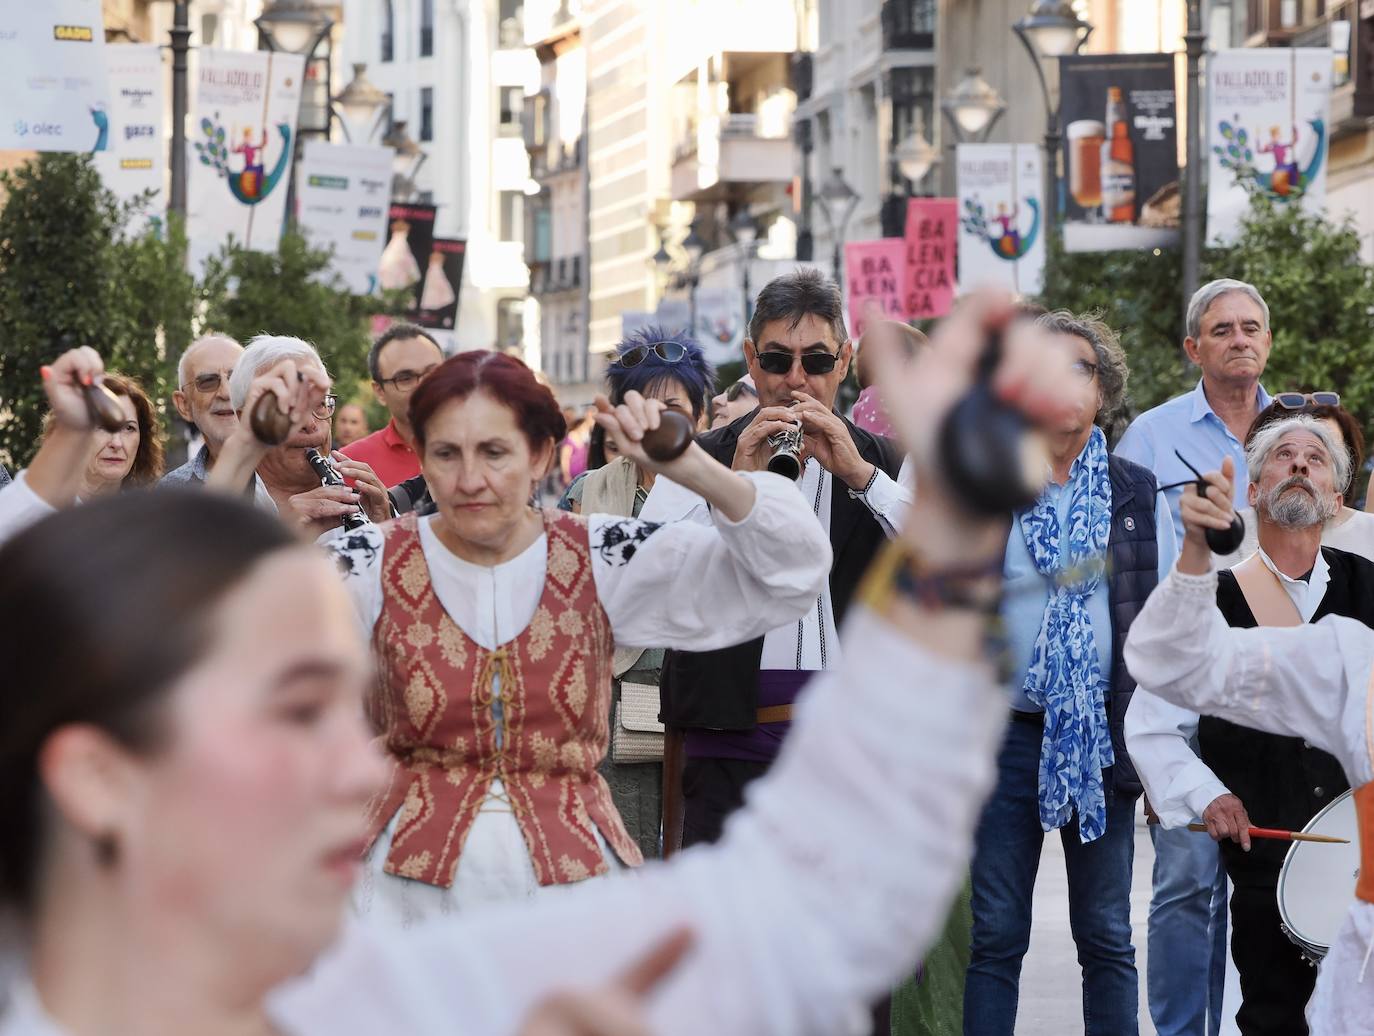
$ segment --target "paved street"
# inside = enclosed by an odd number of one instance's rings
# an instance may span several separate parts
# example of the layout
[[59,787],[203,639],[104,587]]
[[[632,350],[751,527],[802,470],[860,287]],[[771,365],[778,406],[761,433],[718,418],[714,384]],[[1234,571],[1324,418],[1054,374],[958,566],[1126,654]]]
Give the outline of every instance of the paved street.
[[[1080,988],[1081,975],[1069,926],[1064,860],[1058,835],[1047,837],[1035,894],[1031,946],[1022,976],[1017,1036],[1072,1036],[1083,1033]],[[1138,817],[1132,893],[1132,917],[1140,981],[1140,1036],[1155,1036],[1145,1000],[1146,928],[1154,850],[1142,819]]]

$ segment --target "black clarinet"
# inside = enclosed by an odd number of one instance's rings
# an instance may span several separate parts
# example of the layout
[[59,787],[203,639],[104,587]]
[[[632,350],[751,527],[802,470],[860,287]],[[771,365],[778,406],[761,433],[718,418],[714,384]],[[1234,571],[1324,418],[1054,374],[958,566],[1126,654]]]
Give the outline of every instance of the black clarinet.
[[[305,455],[312,468],[321,479],[322,485],[331,486],[345,486],[344,479],[327,459],[316,448],[311,448],[306,451]],[[342,516],[341,525],[347,531],[354,531],[373,523],[360,506],[354,513]]]

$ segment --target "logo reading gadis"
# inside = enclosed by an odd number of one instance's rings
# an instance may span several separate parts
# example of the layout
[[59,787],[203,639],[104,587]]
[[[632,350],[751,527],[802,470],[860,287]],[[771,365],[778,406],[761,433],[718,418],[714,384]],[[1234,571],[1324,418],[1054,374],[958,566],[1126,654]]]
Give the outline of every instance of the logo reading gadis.
[[1023,236],[1020,229],[1021,205],[1014,205],[1008,213],[1006,202],[998,202],[990,218],[979,196],[975,194],[965,199],[960,221],[965,232],[986,240],[995,255],[1004,261],[1016,261],[1026,255],[1034,245],[1040,229],[1041,213],[1038,200],[1031,197],[1022,198],[1022,202],[1031,214],[1031,226]]
[[[213,168],[226,182],[231,193],[242,204],[255,205],[264,200],[283,178],[290,159],[292,130],[286,122],[277,123],[276,129],[280,139],[280,150],[272,170],[265,173],[265,157],[269,148],[269,134],[265,125],[256,140],[251,126],[244,127],[239,141],[235,143],[223,128],[218,111],[213,118],[202,118],[200,126],[204,139],[194,142],[201,164]],[[236,171],[230,169],[231,155],[242,155],[242,167]]]
[[[1242,186],[1257,188],[1274,198],[1282,200],[1301,197],[1318,175],[1325,152],[1326,132],[1324,120],[1317,118],[1308,121],[1309,133],[1304,136],[1296,124],[1291,129],[1291,137],[1285,141],[1282,127],[1273,124],[1268,130],[1268,139],[1262,140],[1243,125],[1238,114],[1230,120],[1220,120],[1217,128],[1221,143],[1212,146],[1222,167],[1232,172]],[[1262,172],[1257,166],[1256,155],[1266,156],[1272,163],[1272,169]],[[1311,150],[1306,165],[1300,166],[1299,151]]]

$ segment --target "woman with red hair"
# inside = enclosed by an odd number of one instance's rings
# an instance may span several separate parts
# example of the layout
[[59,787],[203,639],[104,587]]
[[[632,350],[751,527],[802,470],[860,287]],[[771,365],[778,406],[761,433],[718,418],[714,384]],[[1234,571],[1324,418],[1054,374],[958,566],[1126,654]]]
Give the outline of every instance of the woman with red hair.
[[567,430],[555,397],[522,362],[495,352],[471,351],[449,358],[422,381],[410,401],[410,415],[434,511],[343,534],[330,541],[381,668],[368,711],[389,752],[390,779],[369,807],[372,836],[357,905],[362,914],[407,922],[489,901],[523,897],[643,862],[596,769],[607,752],[613,651],[618,646],[722,647],[749,639],[800,616],[812,603],[828,567],[829,544],[794,487],[776,476],[732,473],[694,445],[672,463],[656,463],[642,451],[641,435],[658,425],[663,404],[631,392],[617,408],[601,399],[597,421],[633,462],[702,493],[721,517],[720,530],[694,524],[660,525],[627,517],[542,510],[530,503]]

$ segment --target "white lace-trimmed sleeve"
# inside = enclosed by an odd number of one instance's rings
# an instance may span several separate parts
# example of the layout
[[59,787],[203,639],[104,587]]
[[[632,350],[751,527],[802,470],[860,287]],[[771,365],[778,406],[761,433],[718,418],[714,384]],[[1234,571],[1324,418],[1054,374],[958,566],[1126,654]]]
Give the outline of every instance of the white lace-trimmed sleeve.
[[534,904],[513,904],[397,932],[352,929],[332,956],[318,963],[309,977],[279,991],[279,1015],[291,1031],[345,1034],[397,1031],[514,1034],[533,1003],[556,989],[594,989],[613,979],[637,955],[677,925],[689,925],[697,945],[650,1001],[651,1031],[669,1036],[819,1036],[863,1030],[870,1002],[906,974],[936,934],[967,866],[974,824],[994,775],[993,759],[1004,725],[1005,705],[988,669],[939,660],[861,608],[855,608],[840,669],[819,675],[798,707],[794,728],[774,768],[751,788],[746,807],[732,818],[720,843],[687,851],[667,864],[650,864],[631,876],[581,885]]
[[366,637],[370,636],[383,607],[383,593],[381,584],[383,551],[385,540],[381,530],[374,524],[356,531],[334,530],[321,536],[317,542],[329,552],[338,567],[345,587],[353,601],[361,629]]
[[1328,615],[1315,624],[1292,627],[1230,628],[1216,605],[1217,572],[1189,576],[1175,569],[1149,596],[1126,638],[1125,662],[1139,686],[1178,706],[1271,733],[1301,737],[1338,758],[1352,786],[1371,780],[1374,770],[1365,734],[1366,710],[1374,651],[1374,632],[1355,619]]
[[588,516],[589,543],[598,593],[620,647],[662,647],[709,650],[747,641],[799,618],[813,606],[831,567],[831,547],[824,531],[791,481],[770,473],[746,473],[756,489],[752,511],[736,524],[717,513],[709,526],[688,520],[665,523],[597,514]]

